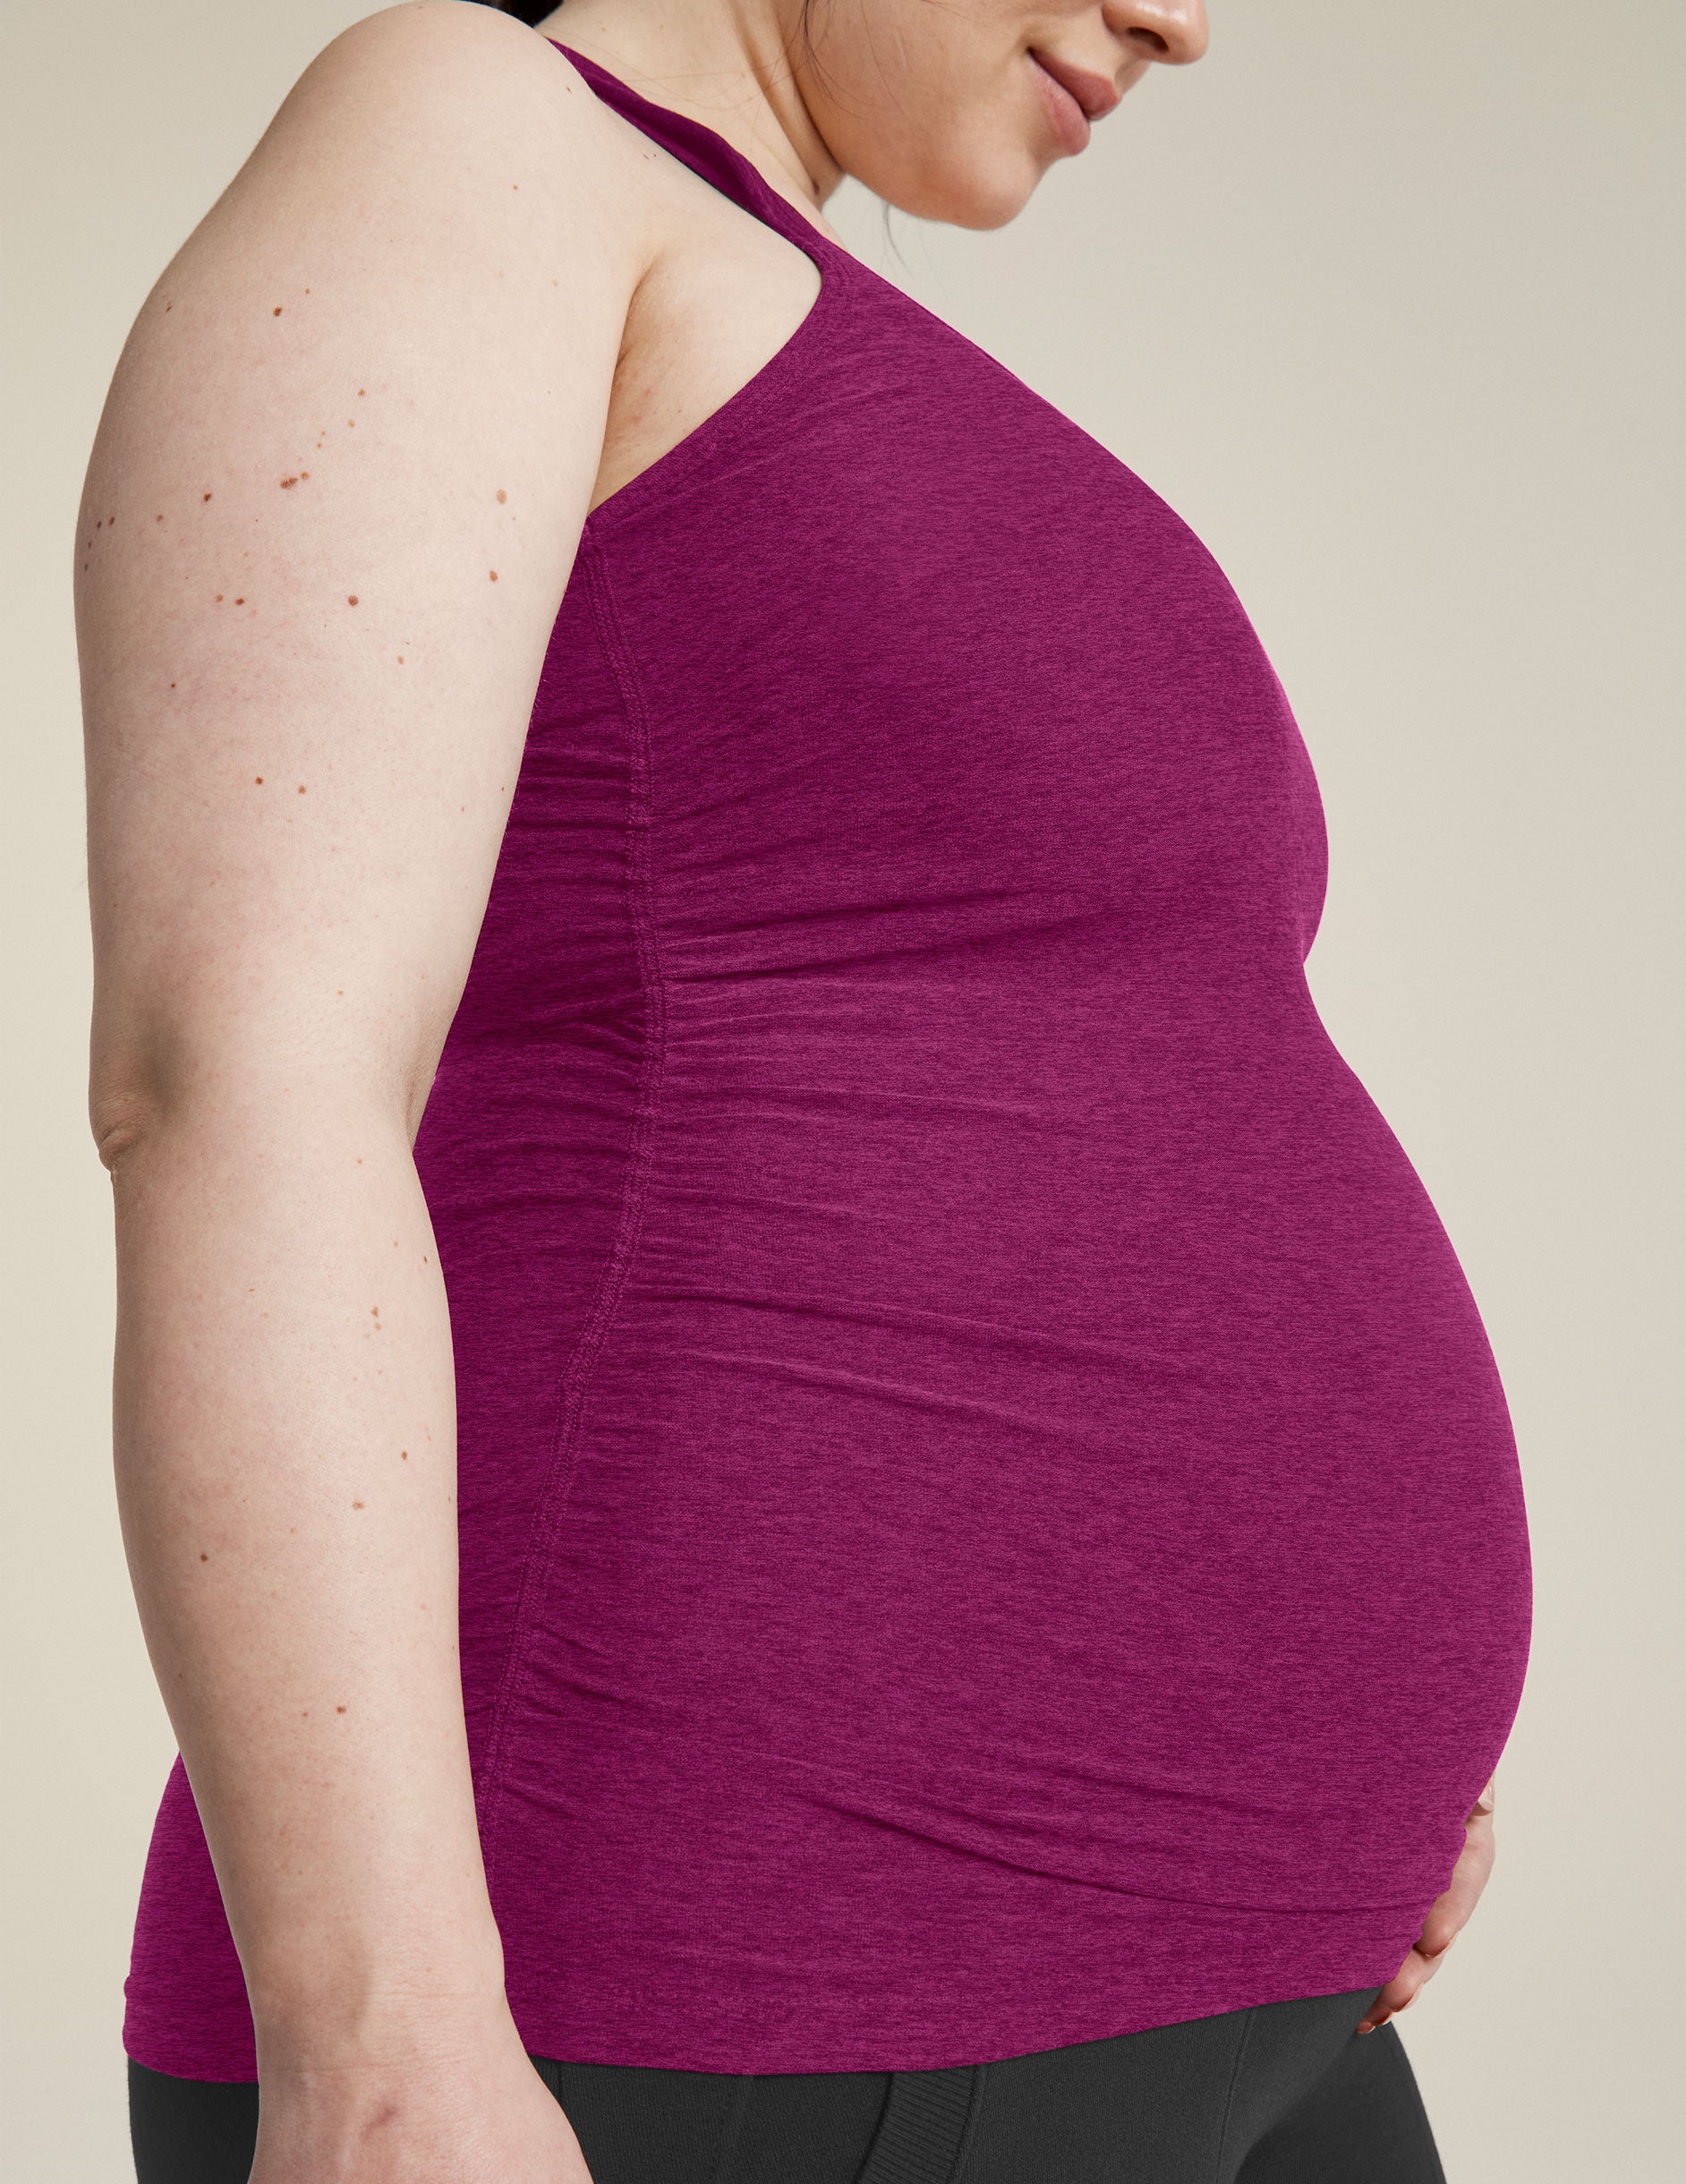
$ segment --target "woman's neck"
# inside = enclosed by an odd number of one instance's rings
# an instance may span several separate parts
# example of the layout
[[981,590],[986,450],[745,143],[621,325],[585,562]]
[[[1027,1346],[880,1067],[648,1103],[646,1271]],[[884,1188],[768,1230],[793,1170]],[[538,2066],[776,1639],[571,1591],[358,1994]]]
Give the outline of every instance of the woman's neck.
[[742,153],[783,195],[816,212],[844,178],[809,116],[796,72],[805,55],[799,6],[775,0],[687,0],[684,7],[671,8],[645,0],[568,0],[537,26],[541,33],[599,63],[634,91],[712,130]]

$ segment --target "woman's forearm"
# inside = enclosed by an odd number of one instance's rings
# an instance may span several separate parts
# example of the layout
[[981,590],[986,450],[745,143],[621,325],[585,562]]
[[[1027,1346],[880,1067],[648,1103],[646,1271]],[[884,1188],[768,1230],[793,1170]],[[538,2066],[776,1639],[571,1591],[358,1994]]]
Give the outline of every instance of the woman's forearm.
[[458,1676],[453,1367],[445,1294],[403,1117],[340,1087],[253,1083],[209,1096],[139,1130],[112,1156],[119,1259],[115,1455],[124,1536],[145,1634],[191,1778],[244,1968],[263,2060],[336,2064],[502,2008],[501,1965],[475,1828]]

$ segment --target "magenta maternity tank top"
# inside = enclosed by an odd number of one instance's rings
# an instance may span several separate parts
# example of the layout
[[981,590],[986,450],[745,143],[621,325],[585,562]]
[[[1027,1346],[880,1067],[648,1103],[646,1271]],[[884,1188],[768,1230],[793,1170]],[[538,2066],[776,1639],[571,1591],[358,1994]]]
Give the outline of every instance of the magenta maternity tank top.
[[[1530,1636],[1530,1561],[1517,1455],[1495,1366],[1458,1260],[1408,1158],[1323,1028],[1302,973],[1325,884],[1321,804],[1288,701],[1228,580],[1184,522],[1120,460],[981,350],[821,235],[722,140],[562,47],[600,99],[817,263],[819,300],[788,345],[706,422],[590,515],[549,643],[484,925],[415,1148],[451,1302],[459,1397],[463,1670],[484,1847],[515,2018],[528,2050],[554,2059],[757,2073],[965,2065],[1390,1978],[1446,1881],[1518,1708]],[[164,1795],[139,1911],[124,2044],[145,2065],[200,2078],[254,2076],[249,2006],[180,1761]]]

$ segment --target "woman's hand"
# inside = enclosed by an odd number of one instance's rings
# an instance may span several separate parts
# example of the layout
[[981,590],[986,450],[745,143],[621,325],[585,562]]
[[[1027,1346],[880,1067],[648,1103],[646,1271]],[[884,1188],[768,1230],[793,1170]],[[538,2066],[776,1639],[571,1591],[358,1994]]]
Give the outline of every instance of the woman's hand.
[[591,2184],[590,2173],[572,2128],[507,2022],[503,2031],[407,2034],[387,2052],[330,2064],[314,2056],[263,2065],[259,2136],[250,2184]]
[[1393,2014],[1409,2007],[1441,1965],[1450,1947],[1472,1914],[1489,1877],[1494,1856],[1494,1782],[1490,1779],[1466,1820],[1466,1841],[1446,1890],[1430,1907],[1417,1942],[1357,2028],[1360,2034],[1374,2031]]

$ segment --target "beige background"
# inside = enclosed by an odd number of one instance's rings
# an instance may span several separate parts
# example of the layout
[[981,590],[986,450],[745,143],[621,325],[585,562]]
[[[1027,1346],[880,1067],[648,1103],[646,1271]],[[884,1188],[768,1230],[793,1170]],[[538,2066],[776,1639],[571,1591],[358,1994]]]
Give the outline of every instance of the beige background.
[[[1402,2026],[1454,2184],[1660,2184],[1679,2174],[1681,1766],[1664,1723],[1679,1693],[1679,1442],[1667,1436],[1675,1129],[1664,1108],[1681,1066],[1668,891],[1679,857],[1673,726],[1681,570],[1679,112],[1686,16],[1678,1],[1213,0],[1213,51],[1196,71],[1154,77],[1008,230],[982,236],[892,222],[906,263],[886,251],[878,208],[854,190],[834,210],[850,245],[990,349],[1110,446],[1191,520],[1234,579],[1284,679],[1320,772],[1333,844],[1330,902],[1311,969],[1326,1022],[1415,1158],[1466,1264],[1507,1381],[1523,1453],[1538,1587],[1531,1679],[1499,1780],[1500,1864],[1477,1918]],[[81,1114],[87,954],[69,562],[81,473],[112,367],[137,305],[314,51],[365,7],[314,0],[89,0],[17,11],[13,72],[9,526],[4,970],[7,1221],[9,1628],[7,2178],[41,2184],[123,2184],[128,2170],[119,2026],[130,1921],[151,1816],[174,1749],[132,1614],[109,1487],[106,1382],[112,1303],[107,1196]],[[1412,1600],[1378,1598],[1351,1653],[1412,1643]]]

